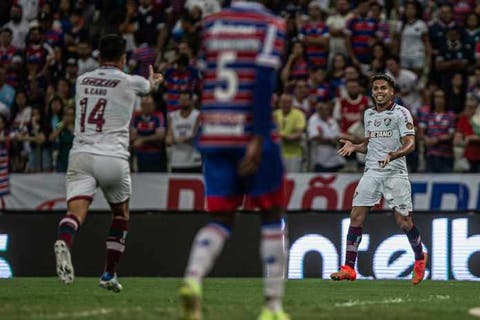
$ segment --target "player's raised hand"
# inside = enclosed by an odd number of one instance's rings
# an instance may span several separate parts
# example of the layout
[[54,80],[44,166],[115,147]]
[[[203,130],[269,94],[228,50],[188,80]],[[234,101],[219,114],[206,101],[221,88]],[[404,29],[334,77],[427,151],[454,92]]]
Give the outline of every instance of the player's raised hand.
[[162,74],[160,73],[155,73],[152,65],[149,65],[149,76],[148,80],[149,80],[152,86],[152,87],[156,89],[160,83],[161,84],[164,80],[164,78]]
[[263,141],[261,137],[254,137],[247,146],[245,156],[241,160],[238,168],[238,172],[240,176],[249,176],[254,174],[257,170],[261,161],[261,157]]
[[344,145],[336,152],[340,155],[346,157],[344,156],[349,156],[354,152],[356,151],[354,144],[350,141],[345,139],[340,139],[339,142]]

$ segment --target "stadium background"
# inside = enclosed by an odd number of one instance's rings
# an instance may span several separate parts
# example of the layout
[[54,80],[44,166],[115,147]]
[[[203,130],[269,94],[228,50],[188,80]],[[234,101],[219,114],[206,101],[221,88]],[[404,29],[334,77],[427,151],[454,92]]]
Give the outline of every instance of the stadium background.
[[[96,66],[96,43],[101,34],[118,32],[124,35],[129,45],[128,73],[145,74],[145,66],[152,63],[166,75],[167,85],[154,97],[159,129],[165,130],[168,112],[176,109],[175,100],[180,90],[193,90],[199,97],[201,73],[198,68],[198,28],[201,15],[197,8],[207,8],[213,12],[221,7],[214,1],[164,1],[160,0],[120,1],[13,1],[8,0],[0,2],[0,23],[2,27],[0,49],[0,122],[3,169],[0,183],[4,213],[0,217],[0,277],[53,276],[54,261],[51,249],[58,220],[65,208],[64,189],[65,154],[71,145],[71,132],[65,131],[59,139],[48,139],[73,104],[73,82],[78,74]],[[452,160],[453,168],[432,168],[447,173],[429,172],[426,140],[418,140],[418,151],[409,159],[410,171],[419,173],[412,176],[417,223],[423,231],[425,243],[432,257],[429,267],[429,277],[436,279],[480,280],[480,220],[480,188],[477,163],[480,157],[477,144],[460,138],[454,141],[453,131],[462,132],[455,122],[464,115],[475,124],[474,115],[464,113],[464,104],[474,101],[477,114],[480,94],[480,71],[477,67],[480,6],[474,1],[451,0],[444,6],[434,1],[421,1],[421,19],[428,23],[430,42],[438,46],[427,59],[432,63],[423,69],[410,71],[407,83],[398,88],[398,98],[416,96],[422,105],[415,110],[416,124],[430,125],[424,115],[435,114],[431,107],[434,92],[440,87],[448,98],[446,104],[450,120],[441,131],[431,131],[430,135],[449,133],[451,137],[438,156]],[[168,150],[163,140],[155,147],[161,160],[153,170],[165,173],[134,172],[133,219],[128,249],[119,271],[122,275],[163,276],[181,276],[194,232],[207,218],[203,213],[203,186],[200,175],[176,175],[169,173]],[[290,278],[325,277],[340,264],[349,199],[362,167],[361,159],[350,159],[340,173],[313,173],[315,160],[311,155],[312,144],[305,132],[297,142],[302,160],[301,173],[289,173]],[[315,105],[321,101],[332,105],[344,95],[346,79],[360,83],[361,94],[369,94],[364,81],[372,71],[385,71],[385,58],[399,46],[401,39],[393,36],[408,3],[400,1],[368,1],[369,15],[380,4],[380,17],[373,47],[384,47],[383,55],[371,56],[363,66],[352,71],[351,60],[346,56],[345,65],[336,70],[331,62],[320,62],[320,69],[326,70],[329,94],[321,96],[311,85],[311,71],[319,69],[317,63],[305,54],[289,75],[279,71],[279,95],[281,91],[291,92],[306,121],[315,113]],[[388,279],[405,277],[410,273],[412,259],[407,241],[394,226],[393,218],[379,209],[370,216],[361,250],[359,263],[362,276]],[[260,276],[256,246],[258,221],[247,204],[248,213],[240,218],[239,227],[213,274],[217,276]],[[105,202],[98,195],[93,204],[93,212],[80,234],[75,251],[78,275],[97,276],[102,264],[104,234],[108,219]],[[302,28],[310,19],[312,7],[321,8],[323,22],[336,16],[336,7],[341,1],[271,1],[273,10],[289,20],[289,47],[284,59],[286,64],[297,41],[302,41]],[[449,28],[461,35],[454,47],[462,47],[460,68],[438,71],[435,61],[445,59],[443,48]],[[187,56],[188,72],[178,72],[178,64]],[[356,10],[359,1],[346,1],[349,15]],[[447,23],[438,21],[450,8],[453,19]],[[135,155],[143,150],[133,150],[133,170],[139,171]],[[464,156],[465,148],[474,147],[468,158]],[[12,30],[13,41],[7,47],[9,34]],[[275,107],[279,108],[277,95],[273,100]],[[466,25],[467,17],[477,22]],[[332,58],[336,52],[326,52]],[[138,261],[150,261],[139,266]]]

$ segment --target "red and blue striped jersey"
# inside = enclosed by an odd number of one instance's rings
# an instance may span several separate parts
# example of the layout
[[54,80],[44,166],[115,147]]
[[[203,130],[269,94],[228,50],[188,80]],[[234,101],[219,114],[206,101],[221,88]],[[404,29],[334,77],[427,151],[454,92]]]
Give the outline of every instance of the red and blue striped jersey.
[[370,42],[375,39],[378,29],[378,25],[377,21],[373,18],[363,18],[359,16],[355,16],[347,22],[347,31],[350,35],[350,39],[353,53],[360,63],[366,64],[370,63],[372,58],[371,53],[371,49]]
[[183,70],[176,67],[168,68],[164,74],[166,90],[165,95],[165,99],[167,106],[167,111],[171,112],[175,111],[179,109],[178,102],[179,96],[182,91],[188,91],[194,93],[198,90],[200,79],[198,70],[192,66],[188,66]]
[[[429,137],[437,137],[448,134],[451,134],[455,132],[456,120],[456,116],[453,112],[438,113],[434,112],[430,112],[423,115],[420,121],[419,126],[425,129],[425,135]],[[432,146],[427,147],[427,155],[432,155],[448,157],[453,157],[453,149],[452,140],[448,141],[442,141]]]
[[[323,47],[315,45],[307,44],[306,49],[306,53],[309,61],[311,65],[326,68],[328,60],[328,50]],[[318,22],[309,22],[301,29],[300,33],[302,37],[308,37],[319,38],[324,37],[329,38],[329,30],[323,21]]]
[[[286,27],[283,19],[275,16],[258,3],[237,1],[230,7],[208,17],[202,22],[202,53],[205,63],[200,121],[201,125],[197,138],[197,146],[202,152],[223,150],[235,148],[243,149],[255,134],[263,135],[270,143],[274,141],[274,125],[270,102],[274,89],[274,80],[264,80],[281,67],[281,59],[284,49]],[[266,103],[258,103],[259,99]]]

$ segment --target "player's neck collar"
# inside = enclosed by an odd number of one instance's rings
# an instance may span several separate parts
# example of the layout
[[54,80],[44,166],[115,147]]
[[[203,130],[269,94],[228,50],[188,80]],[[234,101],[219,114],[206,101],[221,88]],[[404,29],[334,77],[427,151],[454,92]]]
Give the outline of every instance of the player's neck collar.
[[105,69],[114,69],[121,70],[116,64],[110,63],[102,63],[100,67],[100,68]]
[[378,110],[378,106],[376,104],[375,109],[378,112],[389,111],[393,109],[395,105],[395,102],[393,101],[391,101],[389,105],[388,104],[387,108],[381,111]]

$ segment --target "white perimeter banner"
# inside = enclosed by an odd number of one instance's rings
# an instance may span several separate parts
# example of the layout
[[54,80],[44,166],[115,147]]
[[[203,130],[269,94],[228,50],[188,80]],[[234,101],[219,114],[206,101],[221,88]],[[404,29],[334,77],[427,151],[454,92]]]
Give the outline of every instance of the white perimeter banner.
[[[204,209],[204,187],[201,175],[193,175],[138,173],[132,175],[132,188],[133,192],[130,204],[131,210],[196,211]],[[470,174],[410,174],[414,206],[414,210],[480,210],[480,175]],[[289,210],[350,210],[355,188],[361,176],[357,174],[292,174],[287,176],[286,188]],[[10,194],[3,198],[6,210],[62,210],[66,209],[65,192],[65,178],[63,174],[47,173],[49,174],[11,174],[10,179]],[[99,189],[90,208],[94,210],[108,210],[109,208]],[[383,202],[378,207],[383,209]]]

